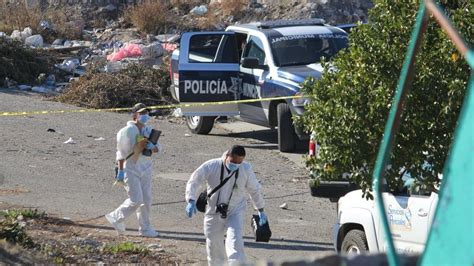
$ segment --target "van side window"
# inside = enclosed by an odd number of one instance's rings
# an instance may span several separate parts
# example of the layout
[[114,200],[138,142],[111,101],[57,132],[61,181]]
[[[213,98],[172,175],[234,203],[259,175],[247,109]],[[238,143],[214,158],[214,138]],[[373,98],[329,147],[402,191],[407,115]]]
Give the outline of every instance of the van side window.
[[188,59],[190,63],[238,63],[237,45],[236,41],[235,36],[231,35],[213,34],[207,35],[196,35],[191,37],[189,45],[189,57]]
[[244,57],[253,57],[258,59],[261,65],[265,64],[265,55],[263,43],[260,39],[254,36],[252,36],[249,40],[245,49],[244,53]]

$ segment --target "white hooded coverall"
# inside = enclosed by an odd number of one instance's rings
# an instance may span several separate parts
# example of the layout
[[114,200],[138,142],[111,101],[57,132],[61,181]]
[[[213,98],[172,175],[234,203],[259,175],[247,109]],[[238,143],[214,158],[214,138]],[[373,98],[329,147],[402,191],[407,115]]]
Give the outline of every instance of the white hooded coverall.
[[[152,163],[151,156],[140,155],[137,161],[133,160],[133,156],[126,161],[124,165],[125,177],[125,188],[128,194],[128,198],[114,211],[110,215],[117,223],[121,223],[128,217],[136,211],[139,224],[139,232],[142,233],[153,230],[149,220],[149,215],[152,202]],[[128,155],[132,153],[137,141],[138,135],[148,137],[152,129],[148,126],[144,127],[141,132],[136,125],[134,121],[128,121],[126,127],[122,128],[117,134],[117,146],[116,161],[126,159]],[[160,153],[162,149],[159,141],[156,145]]]
[[[235,175],[218,191],[212,195],[207,204],[204,220],[204,233],[206,238],[208,261],[210,265],[223,265],[228,261],[230,264],[245,261],[243,234],[242,232],[248,193],[256,209],[264,208],[264,200],[261,191],[261,187],[249,162],[244,161],[239,168],[239,174],[236,182]],[[225,152],[224,157],[210,160],[201,165],[191,176],[186,187],[186,201],[192,200],[196,200],[203,191],[202,186],[207,183],[207,192],[210,193],[214,188],[220,184],[221,167],[225,159]],[[220,218],[220,213],[216,213],[217,200],[219,197],[219,203],[225,203],[229,205],[226,219]],[[224,179],[231,174],[226,168],[224,171]],[[230,202],[228,202],[232,189],[234,189]],[[227,234],[224,248],[224,235]]]

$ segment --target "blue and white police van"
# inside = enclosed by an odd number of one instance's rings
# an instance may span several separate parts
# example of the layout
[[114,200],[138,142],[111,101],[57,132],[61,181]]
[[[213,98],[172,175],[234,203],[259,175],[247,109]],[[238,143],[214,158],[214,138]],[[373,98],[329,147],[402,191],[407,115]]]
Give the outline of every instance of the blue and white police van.
[[[322,19],[308,19],[310,20],[269,21],[230,26],[224,32],[189,32],[182,34],[179,49],[173,52],[170,69],[172,84],[171,92],[174,98],[181,103],[221,102],[222,101],[271,98],[276,97],[300,95],[301,83],[308,77],[320,78],[322,73],[321,58],[330,59],[340,50],[348,46],[348,34],[339,28],[325,24]],[[243,121],[271,128],[278,128],[278,144],[281,151],[288,152],[293,151],[297,140],[307,140],[308,136],[302,129],[294,126],[292,119],[292,115],[300,115],[304,112],[305,98],[216,105],[205,105],[182,108],[182,112],[186,119],[187,125],[192,132],[198,134],[207,134],[212,130],[216,117],[234,116]]]

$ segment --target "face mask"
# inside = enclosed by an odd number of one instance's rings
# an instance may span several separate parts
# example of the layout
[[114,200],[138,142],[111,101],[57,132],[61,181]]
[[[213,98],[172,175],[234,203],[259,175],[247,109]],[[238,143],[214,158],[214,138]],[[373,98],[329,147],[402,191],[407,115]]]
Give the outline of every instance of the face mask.
[[144,114],[146,115],[139,115],[138,120],[140,123],[145,124],[149,121],[150,117],[148,114]]
[[232,172],[236,171],[240,166],[240,164],[232,163],[230,162],[226,164],[226,167]]

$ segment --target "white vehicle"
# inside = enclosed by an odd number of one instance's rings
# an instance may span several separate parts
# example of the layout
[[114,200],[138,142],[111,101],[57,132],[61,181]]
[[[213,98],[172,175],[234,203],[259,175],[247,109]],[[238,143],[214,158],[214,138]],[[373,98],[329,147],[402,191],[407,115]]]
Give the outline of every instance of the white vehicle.
[[[359,189],[348,193],[339,199],[337,207],[337,221],[333,229],[333,234],[334,246],[337,251],[348,255],[353,254],[387,252],[387,244],[384,238],[381,217],[379,213],[374,200],[367,200],[362,197],[362,191]],[[413,253],[420,253],[423,251],[431,226],[438,200],[438,194],[433,192],[422,195],[394,194],[385,192],[383,194],[388,220],[396,250],[400,253],[408,254]]]

